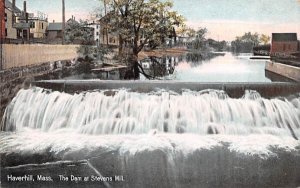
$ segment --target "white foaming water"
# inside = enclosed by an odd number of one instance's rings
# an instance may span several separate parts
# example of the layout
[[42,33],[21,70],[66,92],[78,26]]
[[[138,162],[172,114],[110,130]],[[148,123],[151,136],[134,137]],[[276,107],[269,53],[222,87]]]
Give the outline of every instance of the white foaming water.
[[[116,151],[123,156],[133,156],[139,152],[160,150],[169,155],[171,159],[178,154],[188,155],[200,150],[208,150],[218,147],[223,147],[226,142],[229,150],[248,155],[257,155],[263,158],[276,155],[269,146],[291,152],[297,150],[300,144],[295,138],[299,136],[300,99],[296,98],[291,101],[284,99],[263,99],[256,91],[247,91],[242,99],[233,99],[228,97],[224,91],[216,91],[208,90],[199,92],[185,91],[181,94],[172,93],[164,91],[154,92],[147,94],[131,92],[124,90],[110,92],[114,95],[107,96],[105,91],[97,91],[71,95],[58,92],[53,92],[39,88],[33,88],[28,90],[21,90],[6,110],[4,119],[6,131],[15,131],[0,133],[0,153],[44,153],[49,151],[58,155],[62,153],[66,156],[75,156],[79,159],[84,159],[95,151],[112,152]],[[83,151],[83,158],[79,157]]]
[[292,136],[299,139],[300,115],[300,98],[296,98],[291,101],[284,99],[267,99],[261,98],[257,92],[251,91],[247,91],[242,99],[234,99],[230,98],[222,91],[214,91],[210,90],[198,92],[185,91],[181,94],[177,94],[166,92],[150,93],[150,94],[131,92],[124,90],[115,91],[113,95],[107,96],[104,91],[97,91],[71,95],[66,93],[52,92],[39,88],[32,88],[32,89],[20,91],[6,110],[4,118],[4,122],[5,130],[21,131],[25,128],[41,130],[45,132],[59,132],[76,133],[97,135],[102,134],[146,134],[153,130],[157,132],[174,133],[191,133],[203,135],[211,134],[234,135],[267,134],[281,136]]
[[80,160],[96,151],[109,152],[113,152],[117,151],[121,156],[133,156],[141,152],[159,150],[173,157],[178,154],[182,154],[187,156],[197,151],[206,150],[210,150],[216,147],[222,147],[227,142],[229,150],[247,155],[257,155],[263,158],[265,158],[276,155],[269,146],[289,152],[296,151],[296,148],[300,146],[299,142],[291,137],[281,137],[270,135],[258,135],[256,134],[244,136],[219,135],[173,134],[160,133],[153,135],[148,134],[134,135],[107,135],[95,136],[72,133],[47,133],[36,130],[25,129],[25,130],[16,134],[8,133],[0,133],[0,153],[30,153],[37,154],[44,153],[48,151],[57,155],[63,154],[65,156],[77,155],[80,151],[84,152],[83,157],[77,159]]

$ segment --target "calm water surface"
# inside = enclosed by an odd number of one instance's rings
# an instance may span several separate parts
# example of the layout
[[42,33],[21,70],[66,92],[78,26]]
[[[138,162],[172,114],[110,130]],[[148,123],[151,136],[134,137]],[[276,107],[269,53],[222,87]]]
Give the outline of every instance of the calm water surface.
[[[150,75],[153,79],[182,81],[191,82],[257,82],[268,83],[276,81],[277,82],[290,82],[290,80],[281,76],[265,71],[265,63],[270,60],[253,60],[249,58],[253,56],[252,54],[241,54],[237,55],[227,52],[229,53],[219,53],[202,55],[189,53],[183,56],[177,57],[166,57],[160,58],[154,57],[150,57],[140,62],[146,74]],[[113,80],[123,80],[126,73],[116,70],[108,73],[100,72],[91,74],[73,75],[68,77],[64,77],[64,79],[90,79]],[[140,74],[140,80],[149,80],[142,74]]]
[[268,60],[250,60],[251,54],[234,55],[230,53],[227,53],[223,56],[218,56],[209,60],[200,61],[196,62],[190,62],[185,58],[179,62],[175,68],[174,74],[168,76],[170,79],[183,81],[210,82],[271,82],[271,79],[267,78],[265,74],[265,62]]
[[167,60],[167,67],[168,67],[168,64],[172,67],[172,63],[168,63],[169,62],[175,61],[175,68],[173,73],[165,77],[167,79],[183,81],[198,82],[273,82],[265,75],[265,62],[268,60],[250,60],[251,54],[234,55],[230,53],[225,53],[225,56],[221,55],[207,60],[196,59],[184,57],[185,58],[176,58],[173,60]]

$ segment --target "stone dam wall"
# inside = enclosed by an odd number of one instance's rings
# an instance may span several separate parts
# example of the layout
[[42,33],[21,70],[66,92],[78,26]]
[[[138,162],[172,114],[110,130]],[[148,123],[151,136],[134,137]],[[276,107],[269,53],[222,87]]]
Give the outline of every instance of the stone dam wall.
[[28,88],[33,81],[36,80],[48,79],[55,78],[59,78],[62,73],[62,69],[59,69],[53,70],[50,64],[51,63],[43,63],[41,64],[22,67],[9,69],[0,71],[0,122],[1,120],[3,115],[6,107],[11,101],[20,89],[24,88]]
[[167,81],[113,81],[91,80],[58,80],[54,81],[49,80],[34,82],[33,84],[39,87],[45,88],[68,93],[73,93],[91,90],[112,90],[126,88],[132,91],[148,93],[148,92],[155,91],[160,89],[174,91],[180,93],[184,90],[200,91],[210,89],[218,90],[222,90],[226,92],[230,97],[235,98],[239,98],[244,95],[246,90],[254,90],[260,93],[262,97],[271,98],[281,96],[289,96],[300,92],[300,84],[298,83],[279,82],[269,83],[209,83],[189,82]]

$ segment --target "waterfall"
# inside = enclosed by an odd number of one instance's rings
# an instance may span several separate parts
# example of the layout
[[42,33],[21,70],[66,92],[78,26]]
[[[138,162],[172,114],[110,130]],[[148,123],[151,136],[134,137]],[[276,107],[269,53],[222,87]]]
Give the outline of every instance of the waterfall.
[[[12,185],[7,180],[6,175],[17,174],[41,174],[54,177],[51,186],[62,187],[70,185],[125,187],[264,187],[296,187],[299,183],[299,143],[297,139],[300,135],[300,97],[264,99],[255,91],[246,91],[243,97],[238,99],[231,98],[223,91],[214,90],[194,91],[187,90],[177,93],[162,90],[149,93],[142,93],[125,90],[93,91],[71,94],[37,88],[32,88],[27,90],[21,90],[6,109],[2,124],[4,131],[0,132],[0,150],[2,173],[6,176],[1,176],[4,185]],[[86,177],[98,176],[104,178],[119,175],[124,176],[124,182],[64,182],[58,179],[59,175]]]
[[69,94],[51,91],[40,88],[32,88],[27,90],[21,90],[7,108],[4,116],[3,121],[5,131],[21,131],[24,129],[35,129],[47,132],[70,132],[95,135],[106,134],[143,134],[160,132],[180,134],[185,133],[190,133],[203,135],[212,134],[239,135],[262,134],[268,134],[282,136],[290,135],[297,139],[300,135],[300,97],[290,100],[283,98],[266,99],[261,97],[256,91],[246,91],[244,97],[237,99],[230,98],[224,91],[207,90],[198,92],[192,91],[184,91],[180,94],[163,91],[148,93],[141,93],[124,90],[116,90],[108,96],[106,91],[94,91],[75,94]]

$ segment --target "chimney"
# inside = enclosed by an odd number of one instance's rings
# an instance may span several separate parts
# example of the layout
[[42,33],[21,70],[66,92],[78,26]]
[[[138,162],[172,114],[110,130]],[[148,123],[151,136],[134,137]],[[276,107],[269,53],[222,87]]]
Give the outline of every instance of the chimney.
[[12,0],[12,25],[14,25],[16,19],[15,18],[15,10],[16,4],[16,0]]
[[15,0],[12,0],[12,5],[14,10],[15,6],[15,3],[16,5]]
[[24,11],[23,9],[24,13],[24,16],[26,16],[27,10],[26,1],[24,1],[23,3],[23,7]]
[[[27,12],[27,5],[25,0],[23,3],[24,14],[23,12],[26,22],[27,24],[28,22],[29,14]],[[27,41],[29,41],[30,35],[30,29],[29,28],[26,29],[27,31],[26,30],[27,34]]]

